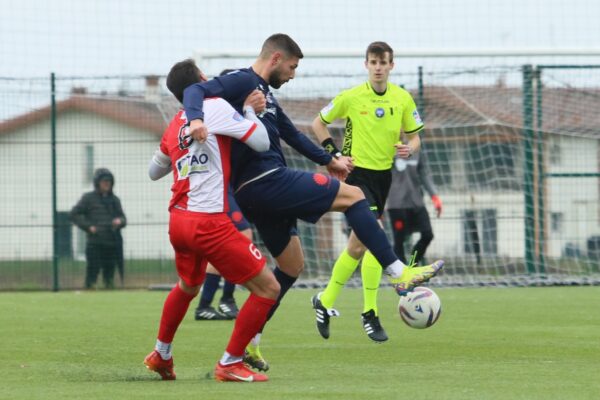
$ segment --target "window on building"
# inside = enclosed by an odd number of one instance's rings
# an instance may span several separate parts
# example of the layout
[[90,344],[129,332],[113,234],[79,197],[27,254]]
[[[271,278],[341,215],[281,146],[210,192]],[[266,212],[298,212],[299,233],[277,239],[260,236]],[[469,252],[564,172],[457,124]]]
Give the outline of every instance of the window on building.
[[498,250],[497,214],[497,209],[472,210],[466,209],[461,211],[461,222],[463,235],[464,251],[467,254],[474,254],[479,260],[482,254],[491,255],[496,255]]
[[440,188],[452,186],[452,177],[451,173],[453,170],[451,164],[452,156],[452,152],[455,145],[450,143],[438,142],[427,142],[424,148],[427,153],[427,158],[432,177],[434,184]]
[[556,233],[560,233],[563,229],[564,217],[564,213],[562,212],[552,212],[551,215],[551,228],[552,232]]

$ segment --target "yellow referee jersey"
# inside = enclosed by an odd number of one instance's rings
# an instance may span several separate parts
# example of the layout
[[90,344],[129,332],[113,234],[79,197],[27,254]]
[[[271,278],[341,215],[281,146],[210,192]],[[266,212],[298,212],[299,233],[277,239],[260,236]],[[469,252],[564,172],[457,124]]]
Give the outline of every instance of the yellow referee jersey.
[[398,142],[402,130],[407,134],[415,133],[423,129],[424,125],[419,115],[413,98],[407,91],[393,84],[388,82],[386,92],[380,95],[373,90],[370,84],[367,82],[342,92],[320,111],[320,119],[327,125],[337,119],[346,119],[346,126],[342,151],[343,155],[352,156],[356,166],[373,170],[386,170],[391,168],[395,152],[394,144]]

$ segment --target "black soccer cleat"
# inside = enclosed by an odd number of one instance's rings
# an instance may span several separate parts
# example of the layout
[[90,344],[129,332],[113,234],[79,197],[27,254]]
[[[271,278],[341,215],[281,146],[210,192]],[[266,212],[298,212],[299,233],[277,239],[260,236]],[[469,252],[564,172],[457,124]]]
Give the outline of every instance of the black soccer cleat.
[[203,320],[226,320],[230,319],[213,308],[214,307],[208,306],[210,307],[197,308],[194,313],[196,321]]
[[232,320],[236,318],[239,312],[239,310],[234,299],[232,297],[231,299],[223,300],[219,303],[218,310],[218,311],[229,319]]
[[381,325],[378,317],[375,313],[373,309],[372,309],[367,312],[361,314],[363,327],[369,338],[374,341],[378,343],[384,342],[388,340],[388,336]]
[[311,298],[312,306],[315,311],[316,315],[316,325],[318,330],[320,334],[324,339],[328,339],[330,335],[329,328],[329,323],[330,317],[334,317],[340,315],[338,311],[334,309],[328,309],[323,306],[320,300],[321,293],[318,293]]

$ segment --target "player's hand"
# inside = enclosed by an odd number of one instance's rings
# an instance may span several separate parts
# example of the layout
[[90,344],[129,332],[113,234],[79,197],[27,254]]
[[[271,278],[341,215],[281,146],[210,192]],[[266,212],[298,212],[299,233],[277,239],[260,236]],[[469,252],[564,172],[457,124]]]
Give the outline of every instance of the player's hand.
[[190,122],[189,129],[189,133],[192,138],[200,143],[204,143],[206,140],[208,135],[208,131],[205,125],[201,119],[195,119]]
[[117,217],[112,220],[112,226],[113,228],[117,228],[122,225],[122,219]]
[[398,143],[394,145],[396,148],[396,153],[399,158],[406,159],[408,159],[413,155],[412,148],[408,145],[400,143]]
[[438,218],[441,216],[442,210],[442,202],[438,195],[434,195],[430,197],[432,201],[435,209],[437,218]]
[[253,108],[256,114],[262,113],[266,107],[266,98],[263,92],[255,88],[255,90],[249,94],[244,103],[244,107],[249,106]]
[[97,230],[96,226],[90,226],[89,229],[88,229],[91,234],[95,234],[97,231]]
[[337,160],[345,164],[348,169],[349,173],[354,169],[353,158],[349,156],[340,156]]
[[332,158],[331,162],[330,162],[326,167],[330,175],[339,180],[344,181],[352,169],[348,168],[347,161],[341,160],[341,156],[340,159]]

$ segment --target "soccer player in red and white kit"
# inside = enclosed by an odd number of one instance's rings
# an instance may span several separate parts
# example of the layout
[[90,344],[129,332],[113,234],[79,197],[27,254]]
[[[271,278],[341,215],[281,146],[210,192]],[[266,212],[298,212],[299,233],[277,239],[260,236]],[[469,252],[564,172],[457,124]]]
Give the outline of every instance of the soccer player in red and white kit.
[[[164,304],[155,350],[143,360],[147,368],[160,374],[163,380],[174,380],[173,359],[171,354],[173,338],[192,300],[198,293],[204,279],[206,267],[209,262],[230,282],[243,285],[252,292],[240,310],[224,355],[215,367],[215,380],[253,382],[269,380],[266,375],[252,371],[243,363],[244,349],[265,322],[267,315],[279,293],[280,287],[270,269],[265,266],[265,258],[249,239],[237,231],[227,214],[227,191],[230,172],[230,148],[232,139],[240,140],[256,151],[266,151],[269,147],[268,135],[264,126],[256,116],[254,110],[264,108],[264,95],[252,92],[247,98],[244,108],[245,118],[233,109],[231,105],[221,98],[213,98],[204,100],[205,120],[210,135],[204,140],[193,140],[189,134],[188,123],[184,110],[178,112],[163,135],[160,146],[149,165],[149,176],[155,181],[173,172],[174,182],[172,188],[173,195],[169,205],[170,216],[169,237],[175,252],[175,262],[180,280],[169,294]],[[167,87],[181,103],[183,91],[188,85],[207,80],[192,59],[174,64],[167,78]]]

